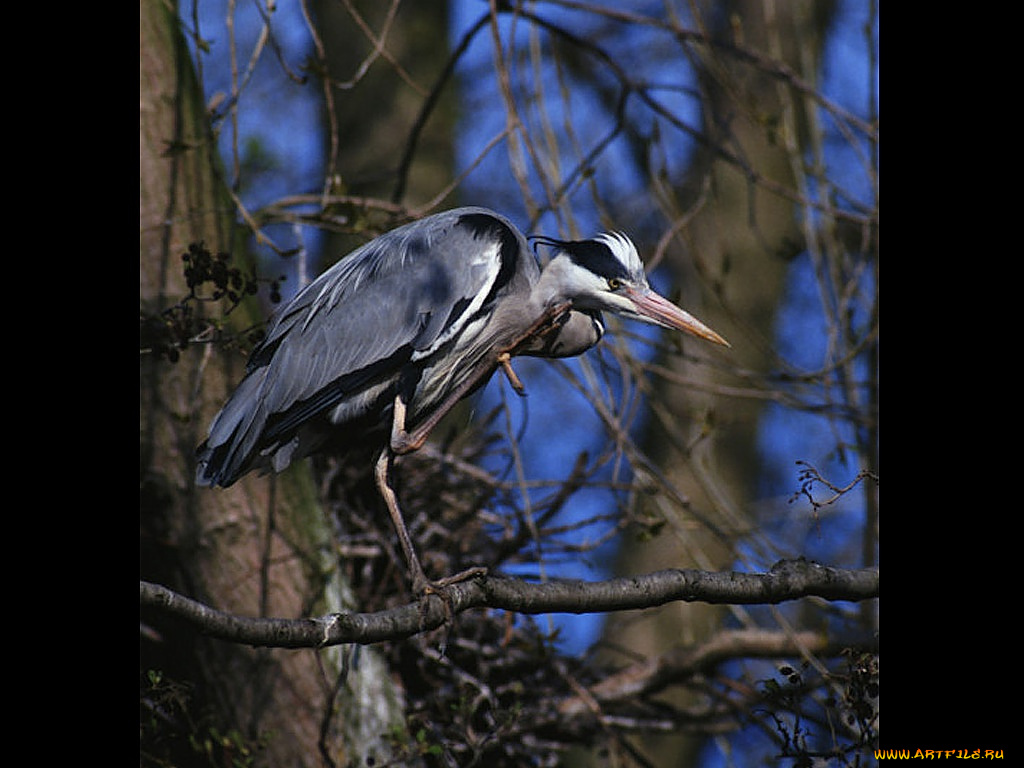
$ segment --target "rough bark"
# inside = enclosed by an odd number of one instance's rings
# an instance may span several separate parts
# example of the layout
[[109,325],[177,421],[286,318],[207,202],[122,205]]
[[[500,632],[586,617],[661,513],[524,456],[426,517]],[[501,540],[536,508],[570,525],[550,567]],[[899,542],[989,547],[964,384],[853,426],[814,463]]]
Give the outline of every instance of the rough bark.
[[[210,420],[239,376],[244,361],[240,353],[194,343],[173,364],[144,352],[140,358],[140,489],[141,575],[228,611],[250,616],[295,616],[347,607],[345,591],[333,563],[329,531],[306,466],[276,479],[246,478],[228,490],[197,489],[193,482],[194,452]],[[384,759],[389,751],[383,741],[399,704],[377,657],[370,651],[344,679],[344,650],[287,652],[248,648],[201,637],[176,624],[145,614],[140,673],[152,667],[193,685],[194,705],[222,733],[235,733],[252,742],[268,736],[265,757],[268,764],[298,766],[342,764],[371,754]],[[226,191],[192,63],[178,27],[174,8],[155,0],[142,0],[140,7],[140,311],[156,313],[187,295],[180,257],[193,242],[242,260],[245,240],[234,224],[233,205]],[[257,319],[260,313],[254,303],[231,315],[239,328]]]

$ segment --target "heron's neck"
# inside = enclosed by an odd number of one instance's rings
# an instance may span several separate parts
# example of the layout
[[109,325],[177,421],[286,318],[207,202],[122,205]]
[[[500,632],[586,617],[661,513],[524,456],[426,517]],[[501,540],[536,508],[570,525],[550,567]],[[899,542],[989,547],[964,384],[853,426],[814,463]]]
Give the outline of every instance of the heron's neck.
[[569,289],[568,270],[568,260],[557,256],[543,268],[543,269],[531,292],[530,301],[534,308],[542,312],[554,306],[576,298]]

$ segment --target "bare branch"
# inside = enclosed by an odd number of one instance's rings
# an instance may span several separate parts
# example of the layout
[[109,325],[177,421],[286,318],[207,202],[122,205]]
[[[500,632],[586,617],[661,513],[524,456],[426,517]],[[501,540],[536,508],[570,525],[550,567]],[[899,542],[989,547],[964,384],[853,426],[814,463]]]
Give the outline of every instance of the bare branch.
[[[673,682],[688,678],[710,669],[729,659],[740,658],[772,658],[812,654],[824,656],[840,653],[849,648],[852,643],[831,638],[824,632],[805,631],[796,633],[755,629],[722,631],[697,647],[677,646],[660,655],[628,666],[586,690],[577,692],[577,696],[565,699],[557,706],[562,715],[575,715],[587,709],[593,710],[596,704],[635,700],[641,696],[662,690]],[[869,645],[877,644],[873,639]]]
[[[801,482],[801,488],[791,496],[790,502],[794,501],[801,496],[805,497],[816,511],[837,501],[847,493],[851,491],[864,479],[872,479],[877,485],[878,477],[875,473],[865,470],[860,471],[850,483],[841,487],[823,477],[817,468],[804,461],[797,461],[796,464],[800,467],[799,478]],[[823,500],[814,498],[813,489],[816,484],[824,485],[833,494]]]
[[878,597],[879,570],[850,570],[828,567],[802,559],[779,562],[766,573],[710,572],[693,570],[665,570],[641,576],[596,582],[565,580],[538,584],[507,578],[490,576],[449,586],[442,597],[430,595],[421,602],[368,614],[340,613],[304,619],[250,618],[225,613],[152,583],[140,581],[140,605],[155,608],[190,623],[207,636],[255,646],[294,648],[316,648],[347,643],[367,644],[399,639],[442,626],[455,614],[474,608],[493,608],[529,614],[558,613],[589,613],[650,608],[674,601],[720,604],[774,604],[811,596],[832,600],[862,601]]

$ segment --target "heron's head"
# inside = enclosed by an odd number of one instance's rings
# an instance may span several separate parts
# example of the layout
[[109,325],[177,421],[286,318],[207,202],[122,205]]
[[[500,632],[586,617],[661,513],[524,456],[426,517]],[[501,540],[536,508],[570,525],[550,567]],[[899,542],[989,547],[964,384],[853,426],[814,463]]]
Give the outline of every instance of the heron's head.
[[632,240],[620,233],[603,233],[591,239],[576,241],[563,241],[535,235],[532,240],[558,249],[545,270],[545,277],[550,281],[560,300],[571,300],[580,310],[607,311],[624,317],[681,331],[724,346],[730,346],[723,337],[651,289],[642,263]]

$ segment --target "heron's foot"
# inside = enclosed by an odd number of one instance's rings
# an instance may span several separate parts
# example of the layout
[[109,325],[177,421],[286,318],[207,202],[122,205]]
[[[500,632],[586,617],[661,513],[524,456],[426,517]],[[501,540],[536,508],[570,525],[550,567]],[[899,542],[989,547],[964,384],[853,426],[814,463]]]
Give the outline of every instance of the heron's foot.
[[486,567],[477,566],[439,580],[430,580],[420,571],[413,579],[413,592],[419,599],[433,593],[445,599],[444,589],[450,585],[486,576],[489,571]]
[[436,581],[428,580],[421,570],[413,580],[413,591],[419,603],[421,626],[425,624],[427,616],[427,597],[432,594],[438,596],[442,602],[445,614],[445,625],[451,626],[454,618],[454,612],[451,597],[447,589],[450,585],[487,575],[487,567],[474,567]]
[[525,388],[518,376],[512,367],[511,362],[511,355],[507,352],[503,352],[498,357],[498,362],[502,367],[505,374],[514,390],[521,396],[525,395]]

